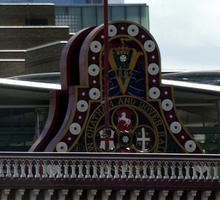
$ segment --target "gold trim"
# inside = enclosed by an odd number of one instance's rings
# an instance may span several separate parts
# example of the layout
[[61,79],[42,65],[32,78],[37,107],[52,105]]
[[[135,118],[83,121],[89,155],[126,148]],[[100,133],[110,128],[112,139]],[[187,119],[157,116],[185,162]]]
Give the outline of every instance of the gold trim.
[[[123,95],[124,96],[119,96],[111,98],[110,101],[116,100],[116,99],[120,100],[120,98],[129,98],[137,100],[135,101],[143,102],[143,104],[149,106],[153,111],[155,113],[153,114],[158,116],[162,126],[163,126],[163,136],[159,134],[157,127],[159,125],[156,125],[154,120],[149,113],[146,112],[135,104],[132,105],[128,104],[118,104],[111,107],[110,111],[113,111],[113,113],[117,112],[115,111],[123,107],[128,107],[133,110],[137,110],[140,112],[149,120],[155,135],[155,147],[154,152],[160,152],[162,151],[158,151],[160,142],[160,137],[165,137],[164,145],[163,149],[165,150],[162,152],[166,152],[167,148],[167,134],[166,125],[165,125],[162,117],[158,111],[148,102],[144,101],[142,98]],[[85,141],[86,149],[88,152],[88,141],[87,136],[89,125],[90,122],[93,116],[98,110],[98,109],[103,108],[104,105],[103,102],[99,102],[102,103],[94,110],[92,114],[91,114],[85,129],[86,133],[85,134]],[[93,143],[92,145],[93,151],[97,150],[95,139],[96,134],[95,131],[98,130],[98,126],[99,126],[102,119],[103,119],[104,115],[103,115],[99,117],[99,118],[96,122],[95,126],[93,128],[94,132],[93,133],[93,140],[92,138]],[[134,135],[134,130],[139,126],[140,126],[138,122],[135,127],[132,130],[130,135],[133,137]],[[112,125],[114,130],[115,129],[116,130],[116,134],[119,135],[117,129],[113,126],[113,122]],[[115,147],[115,152],[118,148],[120,147],[116,148]],[[131,148],[133,148],[132,146],[131,144]],[[112,118],[111,121],[113,121]],[[157,135],[157,139],[156,137]]]

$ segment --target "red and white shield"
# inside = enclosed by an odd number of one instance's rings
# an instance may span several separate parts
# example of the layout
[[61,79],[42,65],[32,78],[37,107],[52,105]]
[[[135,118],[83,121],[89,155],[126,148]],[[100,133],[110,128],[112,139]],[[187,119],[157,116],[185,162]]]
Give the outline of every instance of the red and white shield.
[[107,130],[103,129],[99,131],[100,143],[99,148],[105,151],[113,151],[115,148],[115,134],[114,130],[110,129],[109,131],[109,135],[106,134],[106,131]]
[[120,109],[117,112],[117,120],[118,118],[117,124],[117,128],[122,131],[123,130],[128,130],[132,128],[133,128],[132,121],[132,111],[128,109],[124,108]]

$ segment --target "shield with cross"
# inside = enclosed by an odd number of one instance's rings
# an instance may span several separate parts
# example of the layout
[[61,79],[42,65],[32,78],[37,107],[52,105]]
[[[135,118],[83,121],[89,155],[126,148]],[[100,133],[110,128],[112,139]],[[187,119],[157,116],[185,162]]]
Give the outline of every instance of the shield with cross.
[[105,128],[100,130],[98,136],[99,134],[99,148],[105,151],[113,151],[115,148],[115,131],[112,129],[111,128],[107,130]]
[[135,131],[134,139],[135,139],[135,144],[136,149],[142,152],[149,152],[154,148],[155,144],[155,136],[153,131],[151,127],[147,126],[139,126]]
[[[136,23],[122,20],[108,23],[109,34],[107,38],[104,35],[104,25],[84,29],[73,36],[64,48],[61,60],[61,90],[54,92],[51,99],[49,115],[45,128],[38,139],[29,151],[55,151],[59,152],[68,151],[77,151],[83,149],[88,152],[101,151],[124,151],[125,148],[131,152],[157,152],[159,153],[173,151],[166,147],[172,145],[176,152],[201,153],[202,149],[184,127],[176,114],[175,102],[173,96],[173,91],[171,87],[161,83],[161,64],[159,48],[153,36],[143,27]],[[103,63],[105,55],[104,51],[105,47],[104,39],[107,39],[109,44],[108,59],[109,70],[105,73],[105,66]],[[106,135],[104,132],[104,127],[113,129]],[[109,127],[104,123],[107,115],[109,118]],[[105,94],[108,94],[110,100],[105,102]],[[108,75],[108,80],[105,75]]]

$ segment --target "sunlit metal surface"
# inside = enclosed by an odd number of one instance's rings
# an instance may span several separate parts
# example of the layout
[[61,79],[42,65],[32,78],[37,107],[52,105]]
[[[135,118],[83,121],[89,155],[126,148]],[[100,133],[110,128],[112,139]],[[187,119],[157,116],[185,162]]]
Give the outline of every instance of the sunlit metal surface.
[[173,86],[186,88],[202,90],[212,92],[220,92],[220,86],[213,85],[207,84],[194,83],[190,82],[180,81],[170,80],[162,79],[162,84],[165,84]]
[[61,85],[59,84],[48,83],[38,82],[27,81],[15,80],[4,78],[0,78],[0,85],[15,86],[19,86],[29,88],[44,89],[49,90],[47,89],[52,90],[59,90],[61,89]]
[[[40,89],[55,90],[61,90],[61,85],[59,84],[52,83],[36,82],[32,81],[14,80],[6,78],[0,78],[0,85],[15,86],[19,86],[23,87]],[[213,85],[207,84],[194,83],[190,82],[180,81],[170,80],[162,79],[162,84],[171,85],[171,86],[187,88],[191,89],[195,89],[213,92],[220,92],[220,86]]]

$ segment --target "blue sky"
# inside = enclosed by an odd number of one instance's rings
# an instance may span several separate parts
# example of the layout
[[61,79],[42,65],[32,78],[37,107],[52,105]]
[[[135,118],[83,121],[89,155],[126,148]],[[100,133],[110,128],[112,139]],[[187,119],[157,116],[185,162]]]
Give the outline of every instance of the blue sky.
[[220,6],[220,0],[214,0],[210,1],[204,0],[182,0],[184,1],[172,0],[125,0],[125,3],[146,3],[149,5],[150,13],[150,31],[154,36],[160,48],[162,64],[162,71],[170,71],[181,70],[185,71],[208,70],[220,70],[220,14],[219,10]]

